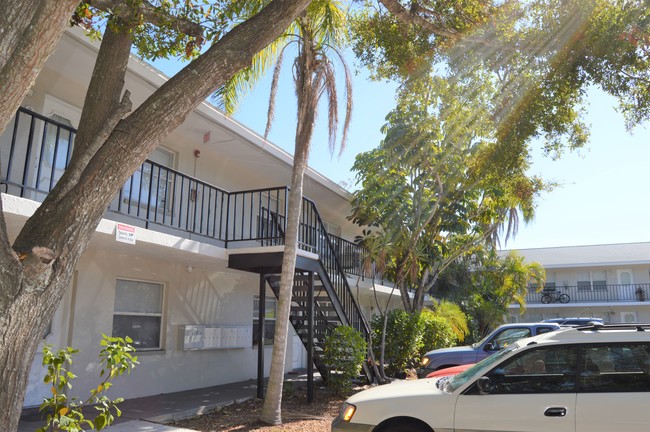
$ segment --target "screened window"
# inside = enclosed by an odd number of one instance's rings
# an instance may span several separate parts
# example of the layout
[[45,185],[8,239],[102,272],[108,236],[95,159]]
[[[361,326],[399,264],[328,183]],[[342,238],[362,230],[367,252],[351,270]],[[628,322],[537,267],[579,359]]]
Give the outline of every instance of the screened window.
[[[264,335],[264,345],[273,345],[276,317],[276,299],[267,296],[265,306]],[[254,296],[253,327],[253,345],[256,346],[258,342],[259,334],[259,312],[260,300],[259,296]]]
[[126,337],[133,339],[133,345],[138,349],[150,350],[161,349],[162,316],[163,296],[163,284],[157,283],[117,279],[113,323],[113,336]]

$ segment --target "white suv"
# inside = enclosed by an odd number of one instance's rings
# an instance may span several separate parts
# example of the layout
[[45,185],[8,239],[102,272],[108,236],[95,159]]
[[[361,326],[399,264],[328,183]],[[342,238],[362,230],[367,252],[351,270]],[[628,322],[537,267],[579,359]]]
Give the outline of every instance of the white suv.
[[594,325],[586,327],[564,329],[534,337],[520,340],[454,377],[401,381],[363,391],[349,398],[332,424],[332,431],[399,432],[506,431],[529,432],[596,432],[600,431],[645,432],[650,431],[650,324],[625,325]]

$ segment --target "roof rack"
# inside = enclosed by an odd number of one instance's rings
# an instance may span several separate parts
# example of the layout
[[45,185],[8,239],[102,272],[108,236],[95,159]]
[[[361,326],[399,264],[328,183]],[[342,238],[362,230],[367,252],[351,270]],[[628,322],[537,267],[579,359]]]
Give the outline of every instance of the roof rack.
[[650,331],[650,323],[632,323],[610,324],[604,324],[597,323],[576,327],[575,329],[579,331],[598,330],[598,331],[609,330],[622,330],[629,329],[627,330],[646,331]]

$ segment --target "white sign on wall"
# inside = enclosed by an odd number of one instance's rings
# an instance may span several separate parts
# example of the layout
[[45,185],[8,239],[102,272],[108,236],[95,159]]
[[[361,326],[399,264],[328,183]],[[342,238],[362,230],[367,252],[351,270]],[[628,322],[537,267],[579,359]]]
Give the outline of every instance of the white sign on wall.
[[116,241],[131,244],[136,244],[136,240],[135,227],[133,226],[118,223],[116,227]]

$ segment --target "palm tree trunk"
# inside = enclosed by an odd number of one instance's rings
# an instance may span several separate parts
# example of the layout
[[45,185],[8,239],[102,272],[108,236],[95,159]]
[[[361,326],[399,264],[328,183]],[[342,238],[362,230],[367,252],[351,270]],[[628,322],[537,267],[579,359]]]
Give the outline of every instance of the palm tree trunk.
[[277,318],[268,387],[260,419],[266,423],[276,425],[282,424],[281,409],[281,404],[290,310],[298,242],[298,233],[303,193],[303,179],[307,164],[312,135],[315,121],[318,96],[318,90],[313,81],[313,53],[309,42],[305,41],[302,51],[298,59],[299,69],[296,81],[296,87],[298,98],[298,123],[296,133],[295,150],[285,239],[285,248],[283,257]]

